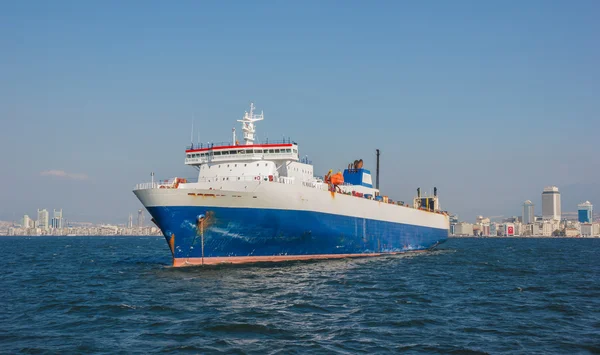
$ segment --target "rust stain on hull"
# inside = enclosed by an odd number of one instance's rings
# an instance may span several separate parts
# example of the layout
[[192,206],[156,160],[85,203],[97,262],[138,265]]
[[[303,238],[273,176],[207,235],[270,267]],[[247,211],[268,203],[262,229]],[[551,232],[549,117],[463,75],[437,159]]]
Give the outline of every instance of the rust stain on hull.
[[173,256],[174,258],[174,252],[175,238],[175,234],[172,234],[170,238],[168,243]]

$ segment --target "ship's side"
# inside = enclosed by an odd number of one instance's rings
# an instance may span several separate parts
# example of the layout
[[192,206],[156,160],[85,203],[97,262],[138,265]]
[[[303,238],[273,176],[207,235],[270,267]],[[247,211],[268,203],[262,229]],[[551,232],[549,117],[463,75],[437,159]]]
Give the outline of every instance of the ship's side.
[[198,182],[192,182],[177,178],[164,182],[140,184],[133,191],[152,216],[152,220],[162,231],[170,248],[175,266],[202,264],[231,263],[367,256],[430,249],[448,238],[449,223],[447,215],[440,211],[436,188],[432,197],[421,196],[419,191],[412,205],[393,201],[381,195],[378,186],[373,186],[370,172],[363,168],[363,160],[356,160],[343,171],[332,175],[331,169],[324,178],[315,177],[311,162],[300,158],[298,143],[290,141],[255,143],[255,122],[263,120],[263,114],[256,115],[253,104],[241,121],[245,144],[238,143],[234,129],[231,141],[222,144],[192,145],[186,152],[185,163],[198,169]]
[[311,187],[267,181],[249,182],[207,183],[202,189],[195,183],[175,189],[140,189],[135,192],[164,234],[171,248],[175,265],[230,263],[308,259],[376,255],[428,249],[446,240],[448,236],[448,217],[444,214],[362,198]]

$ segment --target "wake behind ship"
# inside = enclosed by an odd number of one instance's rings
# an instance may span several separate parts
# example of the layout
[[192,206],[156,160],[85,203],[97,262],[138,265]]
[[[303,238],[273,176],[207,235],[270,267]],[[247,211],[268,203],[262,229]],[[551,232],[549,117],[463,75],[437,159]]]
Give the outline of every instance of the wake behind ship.
[[448,215],[440,210],[436,188],[432,197],[421,196],[420,189],[411,206],[380,195],[378,188],[373,187],[371,174],[363,165],[362,159],[350,164],[344,171],[332,175],[332,170],[323,178],[315,177],[311,163],[300,157],[298,144],[290,141],[255,143],[255,123],[264,119],[264,114],[256,115],[252,103],[249,112],[245,113],[241,121],[244,140],[243,145],[237,141],[234,128],[231,142],[188,147],[185,162],[199,170],[197,183],[178,178],[165,181],[138,184],[134,191],[166,238],[173,257],[173,266],[354,257],[401,253],[432,248],[448,238],[449,222]]

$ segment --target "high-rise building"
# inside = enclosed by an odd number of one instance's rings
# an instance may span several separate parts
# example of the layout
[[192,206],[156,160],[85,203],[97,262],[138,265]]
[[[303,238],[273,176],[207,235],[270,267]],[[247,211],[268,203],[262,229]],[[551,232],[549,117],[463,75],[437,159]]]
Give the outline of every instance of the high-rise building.
[[49,218],[48,211],[45,209],[41,209],[43,210],[38,209],[37,214],[37,227],[41,229],[48,229],[49,227]]
[[129,214],[128,222],[127,227],[128,228],[130,229],[133,228],[133,218],[132,214]]
[[62,229],[63,227],[62,209],[58,210],[54,209],[53,212],[53,217],[51,221],[51,227],[54,229]]
[[29,216],[28,215],[24,215],[22,225],[23,228],[31,228],[33,223],[33,222]]
[[560,193],[557,186],[551,186],[549,187],[545,187],[542,196],[542,216],[544,220],[561,220],[561,202]]
[[139,208],[138,213],[137,226],[138,228],[142,228],[144,223],[144,217],[143,210]]
[[534,210],[534,205],[530,200],[526,200],[523,205],[522,222],[524,224],[529,224],[534,223],[535,219]]
[[593,205],[588,201],[585,202],[578,205],[578,221],[581,223],[592,223],[593,219]]

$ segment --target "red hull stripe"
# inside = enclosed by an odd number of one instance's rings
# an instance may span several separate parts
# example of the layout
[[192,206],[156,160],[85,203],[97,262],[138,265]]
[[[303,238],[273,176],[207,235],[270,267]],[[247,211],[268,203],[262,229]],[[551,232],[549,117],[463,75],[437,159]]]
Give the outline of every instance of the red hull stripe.
[[417,250],[413,251],[386,253],[344,254],[332,254],[310,255],[289,255],[267,256],[228,257],[215,257],[195,258],[173,258],[173,266],[177,267],[197,265],[237,264],[264,262],[278,262],[300,260],[334,259],[357,257],[368,257],[401,254],[419,252],[423,252],[426,250]]
[[244,145],[222,146],[218,146],[210,148],[205,148],[189,150],[186,150],[186,153],[199,152],[207,151],[212,150],[220,150],[233,149],[238,148],[236,149],[253,148],[261,148],[284,147],[291,147],[294,145],[292,144],[261,144],[257,145]]

